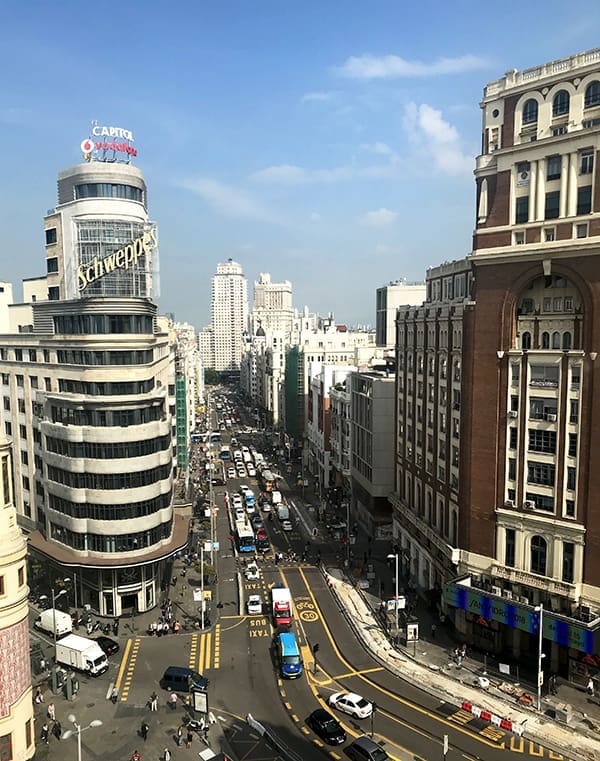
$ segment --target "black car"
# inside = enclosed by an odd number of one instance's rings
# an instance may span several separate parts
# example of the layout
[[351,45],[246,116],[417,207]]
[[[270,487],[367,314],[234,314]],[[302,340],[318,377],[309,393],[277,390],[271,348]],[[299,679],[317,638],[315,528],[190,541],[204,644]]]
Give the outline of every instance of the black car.
[[306,723],[318,736],[330,745],[340,745],[346,741],[346,733],[336,718],[325,709],[319,708],[312,712],[306,721]]
[[97,636],[95,640],[106,655],[111,655],[117,653],[119,650],[119,644],[114,640],[108,637],[104,636]]

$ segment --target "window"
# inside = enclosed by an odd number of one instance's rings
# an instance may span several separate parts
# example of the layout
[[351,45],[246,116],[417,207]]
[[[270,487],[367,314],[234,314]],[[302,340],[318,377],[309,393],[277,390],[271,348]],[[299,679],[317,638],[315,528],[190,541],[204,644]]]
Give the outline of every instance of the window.
[[571,371],[571,384],[575,386],[579,386],[581,381],[581,368],[578,366],[572,366]]
[[516,427],[510,427],[509,432],[509,449],[516,449],[517,445],[518,437],[518,432]]
[[562,574],[562,581],[568,583],[573,583],[574,579],[574,567],[575,545],[571,542],[563,542]]
[[525,104],[523,108],[523,115],[522,119],[523,125],[528,125],[536,123],[538,119],[538,102],[534,99],[529,99]]
[[553,127],[552,130],[552,136],[560,136],[566,134],[568,130],[567,125],[559,125],[561,126]]
[[19,374],[17,374],[16,377],[16,382],[18,387],[23,388],[24,386],[24,376]]
[[566,487],[570,490],[576,490],[576,467],[567,467],[567,480]]
[[32,362],[37,362],[37,353],[35,349],[29,349],[29,361]]
[[0,576],[0,596],[4,596],[5,594],[5,587],[4,576]]
[[556,454],[556,444],[557,436],[556,431],[551,431],[531,429],[529,431],[529,451],[542,452],[550,454]]
[[559,155],[554,155],[547,158],[547,180],[553,180],[560,179],[562,162],[562,157]]
[[45,235],[46,245],[56,244],[57,240],[57,228],[50,228],[45,230]]
[[528,465],[528,470],[527,481],[530,483],[546,486],[553,486],[555,481],[555,464],[549,463],[531,461]]
[[579,400],[570,400],[570,410],[569,423],[574,424],[578,424]]
[[516,533],[515,529],[507,528],[505,530],[505,555],[504,562],[505,566],[511,567],[515,567],[516,545]]
[[26,746],[28,747],[32,744],[33,740],[32,729],[32,722],[30,719],[26,721],[25,728]]
[[59,300],[60,295],[59,288],[55,286],[48,288],[48,299],[51,300]]
[[544,228],[544,235],[545,241],[550,242],[555,240],[555,228]]
[[508,463],[508,479],[512,481],[516,480],[516,460],[513,458],[509,458]]
[[52,257],[47,259],[46,258],[47,269],[47,273],[51,274],[53,273],[57,273],[59,268],[58,267],[58,257]]
[[552,113],[553,117],[565,115],[569,113],[569,108],[570,98],[569,93],[565,90],[560,90],[555,96],[553,100],[553,104]]
[[573,297],[568,296],[564,298],[564,311],[567,312],[573,312],[574,306]]
[[529,196],[521,196],[516,199],[516,215],[515,222],[518,224],[522,224],[528,222],[529,216]]
[[0,736],[0,761],[12,761],[13,759],[12,734],[8,734],[6,735]]
[[600,81],[594,81],[589,84],[586,90],[584,104],[585,108],[594,107],[600,105]]
[[562,348],[565,352],[571,349],[572,343],[571,333],[567,331],[563,334],[562,341]]
[[550,347],[550,336],[548,332],[543,332],[542,334],[541,347],[543,349],[549,349]]
[[594,153],[591,149],[586,151],[582,151],[580,155],[580,174],[589,174],[593,173],[594,157]]
[[546,193],[545,201],[545,219],[554,219],[559,217],[560,195],[560,191],[553,191]]
[[514,244],[517,245],[524,245],[525,243],[525,232],[523,231],[516,231],[514,234]]
[[579,223],[575,225],[575,237],[580,239],[588,237],[588,223]]
[[577,199],[577,215],[589,214],[591,212],[592,190],[591,185],[578,188]]
[[530,350],[531,348],[531,334],[527,331],[522,334],[521,343],[521,348],[524,350]]
[[25,570],[24,566],[22,566],[18,568],[18,587],[21,588],[25,583]]
[[568,433],[568,456],[573,457],[577,457],[577,451],[578,435],[575,433]]
[[547,551],[547,544],[545,539],[538,535],[531,538],[531,572],[540,575],[546,575]]
[[568,517],[575,517],[575,502],[576,501],[567,499],[565,502],[565,515]]
[[23,350],[19,348],[16,348],[14,354],[15,352],[15,360],[21,362],[23,361]]

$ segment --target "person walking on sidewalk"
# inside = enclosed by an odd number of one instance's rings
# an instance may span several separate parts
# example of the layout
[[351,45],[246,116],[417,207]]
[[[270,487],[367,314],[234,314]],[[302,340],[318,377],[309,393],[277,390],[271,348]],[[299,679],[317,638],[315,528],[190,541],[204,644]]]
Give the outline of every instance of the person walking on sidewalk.
[[142,759],[141,755],[138,751],[137,748],[132,754],[130,757],[130,761],[142,761]]
[[157,711],[158,709],[158,698],[157,694],[154,690],[150,697],[150,710],[153,711]]
[[594,681],[592,677],[590,676],[588,681],[586,690],[588,695],[592,697],[594,697],[595,692],[594,691]]
[[193,739],[193,733],[190,727],[187,729],[186,742],[186,748],[189,749],[191,748]]
[[53,726],[52,728],[52,732],[56,739],[60,741],[62,733],[62,727],[60,721],[55,721]]
[[49,727],[47,722],[44,722],[41,732],[41,740],[46,744],[50,743],[49,742]]
[[172,758],[170,750],[166,747],[163,749],[163,753],[162,760],[160,761],[171,761]]
[[172,692],[169,699],[169,705],[172,710],[176,710],[178,697],[176,693]]
[[55,713],[55,706],[53,702],[52,702],[48,704],[47,715],[49,720],[54,722],[56,718]]
[[141,725],[140,732],[141,737],[143,738],[144,742],[146,742],[148,734],[149,728],[149,726],[146,721],[143,721]]

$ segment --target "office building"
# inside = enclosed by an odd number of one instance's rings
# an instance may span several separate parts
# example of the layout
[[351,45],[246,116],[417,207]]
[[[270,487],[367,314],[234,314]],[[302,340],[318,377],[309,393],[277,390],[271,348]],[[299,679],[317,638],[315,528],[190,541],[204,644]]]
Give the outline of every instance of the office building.
[[396,311],[398,307],[408,305],[419,305],[425,300],[425,283],[408,283],[404,278],[396,281],[392,281],[385,286],[376,289],[376,346],[391,349],[395,346],[395,327]]

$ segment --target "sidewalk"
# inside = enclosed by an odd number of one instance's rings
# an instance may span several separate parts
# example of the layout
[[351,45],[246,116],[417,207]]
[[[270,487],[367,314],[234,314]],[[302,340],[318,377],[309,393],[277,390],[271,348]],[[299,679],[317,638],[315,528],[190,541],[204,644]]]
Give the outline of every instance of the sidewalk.
[[[306,533],[321,551],[323,570],[340,608],[366,649],[389,670],[419,685],[428,692],[459,706],[464,701],[489,712],[525,730],[525,736],[561,754],[567,749],[571,754],[590,761],[600,757],[600,702],[563,680],[559,680],[557,696],[542,696],[542,710],[539,714],[536,709],[537,688],[525,678],[534,675],[521,674],[519,683],[492,671],[492,661],[486,664],[483,655],[469,652],[459,668],[453,657],[454,648],[461,644],[453,638],[450,629],[441,624],[437,615],[422,599],[417,598],[414,613],[419,623],[420,641],[406,646],[392,644],[386,632],[379,612],[382,600],[393,597],[395,589],[393,571],[388,565],[389,542],[380,541],[368,542],[359,540],[350,548],[354,559],[349,570],[344,569],[347,547],[327,537],[324,524],[318,521],[316,512],[308,507],[318,499],[308,487],[303,497],[293,486],[287,490]],[[366,557],[368,563],[372,564],[374,575],[367,590],[360,589],[356,577],[351,574],[353,567],[361,567]],[[571,721],[567,724],[556,720],[556,713],[562,711],[565,703],[572,711]],[[534,697],[531,709],[516,703],[517,697],[525,692]],[[483,675],[489,680],[489,686],[483,689],[478,684]],[[432,635],[432,623],[436,627]]]

